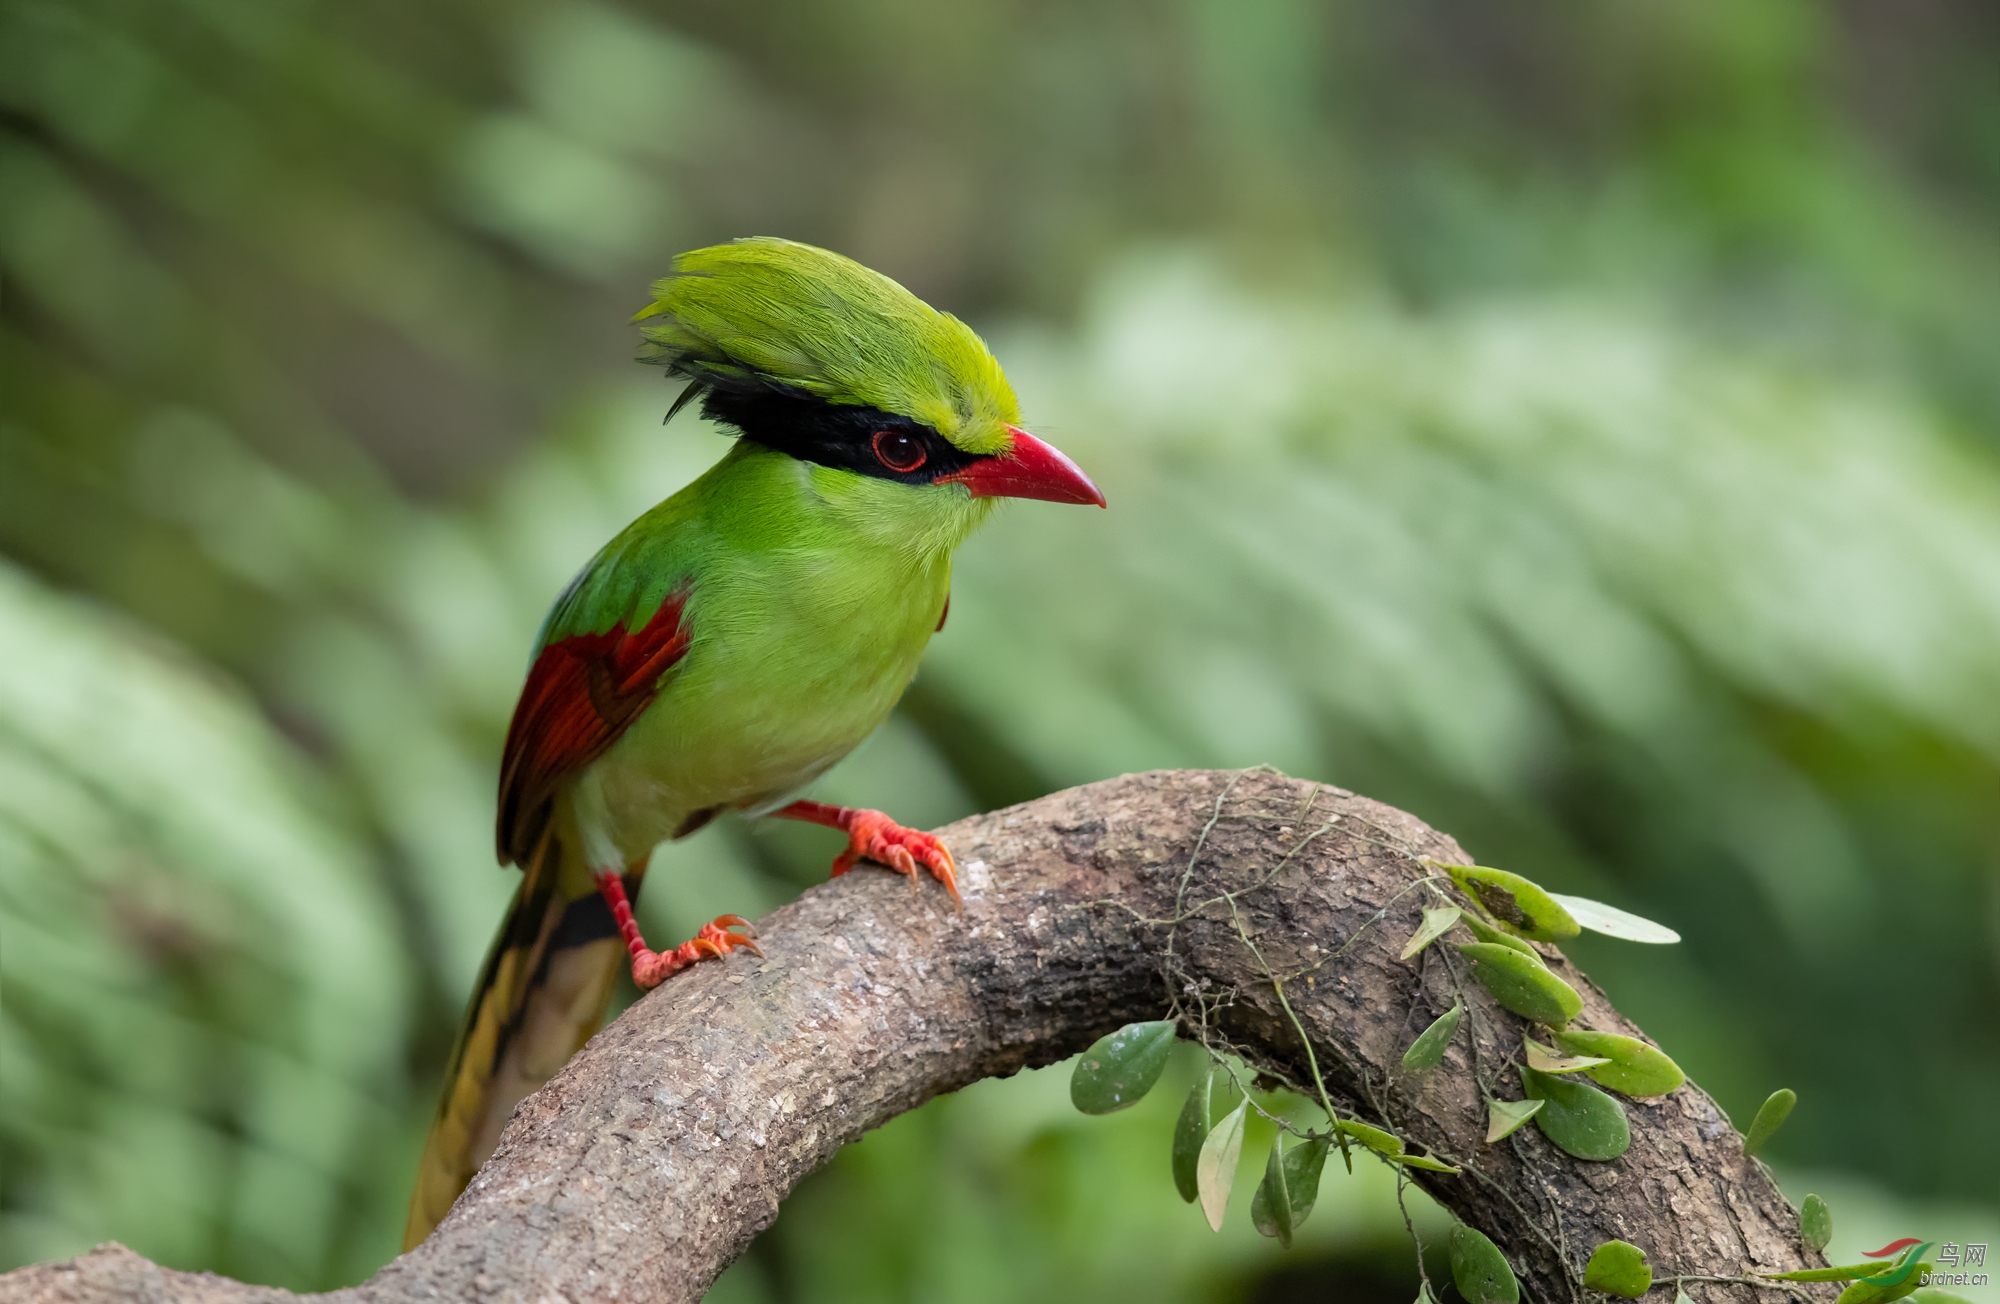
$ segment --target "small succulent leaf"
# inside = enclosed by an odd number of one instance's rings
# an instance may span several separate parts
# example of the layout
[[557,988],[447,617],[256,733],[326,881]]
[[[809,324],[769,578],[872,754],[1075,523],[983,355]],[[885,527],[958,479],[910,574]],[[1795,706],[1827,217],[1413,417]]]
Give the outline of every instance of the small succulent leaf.
[[1546,1074],[1524,1067],[1520,1071],[1526,1096],[1547,1102],[1535,1116],[1536,1125],[1554,1145],[1577,1158],[1600,1161],[1615,1159],[1629,1148],[1631,1137],[1624,1109],[1612,1096],[1572,1078]]
[[1625,1298],[1639,1298],[1651,1288],[1652,1275],[1645,1250],[1627,1242],[1615,1239],[1600,1244],[1593,1252],[1586,1267],[1585,1284],[1590,1289]]
[[1421,1074],[1435,1067],[1441,1062],[1463,1014],[1463,1005],[1455,1001],[1452,1007],[1426,1027],[1413,1042],[1403,1057],[1402,1068],[1406,1074]]
[[1553,942],[1576,936],[1582,931],[1580,925],[1554,897],[1529,880],[1507,871],[1477,866],[1445,866],[1446,872],[1493,918],[1520,935],[1538,941]]
[[1294,1226],[1291,1194],[1283,1160],[1281,1138],[1271,1147],[1264,1177],[1253,1197],[1251,1212],[1252,1224],[1263,1235],[1277,1238],[1286,1249],[1291,1248]]
[[1177,1025],[1171,1019],[1129,1024],[1095,1043],[1080,1057],[1071,1080],[1071,1099],[1076,1108],[1085,1114],[1105,1114],[1133,1105],[1155,1085],[1164,1070],[1175,1039]]
[[1538,963],[1543,963],[1541,955],[1528,941],[1494,927],[1473,914],[1463,914],[1461,920],[1479,941],[1507,946],[1533,959]]
[[1435,1298],[1430,1288],[1428,1281],[1422,1281],[1420,1285],[1419,1294],[1413,1304],[1436,1304]]
[[1407,1167],[1454,1175],[1460,1173],[1461,1169],[1429,1155],[1419,1155],[1407,1153],[1393,1157],[1392,1162],[1401,1164]]
[[1524,1017],[1556,1027],[1566,1023],[1581,1012],[1582,1004],[1577,992],[1538,961],[1498,943],[1471,943],[1457,948],[1473,964],[1473,973],[1502,1006]]
[[1785,1122],[1796,1103],[1796,1093],[1790,1089],[1780,1089],[1769,1096],[1760,1107],[1745,1138],[1743,1150],[1746,1155],[1756,1155]]
[[1603,1057],[1608,1064],[1587,1070],[1588,1076],[1601,1085],[1634,1097],[1663,1096],[1685,1083],[1686,1075],[1672,1059],[1656,1048],[1636,1038],[1614,1033],[1564,1030],[1553,1033],[1556,1045],[1569,1054]]
[[1392,1157],[1401,1157],[1404,1153],[1405,1145],[1402,1139],[1389,1131],[1351,1120],[1338,1120],[1335,1125],[1340,1132],[1365,1147],[1378,1153]]
[[1197,1163],[1203,1142],[1209,1134],[1214,1073],[1210,1069],[1193,1087],[1177,1121],[1172,1144],[1172,1170],[1176,1188],[1184,1201],[1192,1203],[1198,1198]]
[[1690,1297],[1686,1294],[1685,1290],[1677,1285],[1674,1304],[1694,1304]]
[[1673,944],[1682,940],[1676,931],[1642,917],[1590,899],[1551,893],[1551,897],[1571,915],[1582,928],[1619,939],[1650,944]]
[[1197,1162],[1197,1182],[1200,1204],[1212,1230],[1220,1232],[1239,1160],[1249,1103],[1246,1098],[1213,1127],[1203,1144]]
[[1456,905],[1437,908],[1426,908],[1423,912],[1423,921],[1401,951],[1400,958],[1407,961],[1416,956],[1457,922],[1463,912]]
[[1832,1236],[1832,1223],[1830,1209],[1825,1200],[1817,1194],[1808,1194],[1802,1203],[1800,1214],[1800,1235],[1803,1245],[1816,1252],[1823,1251]]
[[1483,1233],[1460,1223],[1454,1225],[1449,1238],[1449,1258],[1454,1281],[1460,1293],[1469,1304],[1519,1304],[1519,1285],[1507,1261],[1493,1241]]
[[1515,1132],[1544,1107],[1546,1102],[1540,1098],[1520,1101],[1489,1101],[1489,1125],[1485,1140],[1490,1145]]
[[1530,1039],[1524,1039],[1525,1058],[1530,1067],[1542,1073],[1562,1074],[1578,1072],[1610,1063],[1607,1058],[1587,1055],[1565,1056],[1554,1049]]

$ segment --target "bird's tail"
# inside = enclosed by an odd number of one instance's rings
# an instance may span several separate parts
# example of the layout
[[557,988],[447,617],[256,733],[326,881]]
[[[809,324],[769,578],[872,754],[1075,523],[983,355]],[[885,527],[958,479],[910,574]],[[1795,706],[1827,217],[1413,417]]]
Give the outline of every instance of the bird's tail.
[[[515,1106],[552,1076],[601,1026],[617,976],[628,960],[611,914],[578,856],[550,829],[543,837],[489,951],[457,1039],[438,1109],[425,1143],[405,1230],[404,1250],[415,1247],[439,1223],[493,1149]],[[636,900],[640,874],[626,877],[627,893]]]

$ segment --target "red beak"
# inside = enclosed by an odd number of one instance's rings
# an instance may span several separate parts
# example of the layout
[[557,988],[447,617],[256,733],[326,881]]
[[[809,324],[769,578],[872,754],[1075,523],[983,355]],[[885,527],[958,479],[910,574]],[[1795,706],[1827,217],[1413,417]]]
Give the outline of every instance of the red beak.
[[1006,454],[982,459],[962,470],[939,477],[937,483],[963,483],[973,497],[1011,497],[1065,503],[1107,505],[1103,495],[1075,463],[1058,450],[1018,427],[1009,426],[1013,444]]

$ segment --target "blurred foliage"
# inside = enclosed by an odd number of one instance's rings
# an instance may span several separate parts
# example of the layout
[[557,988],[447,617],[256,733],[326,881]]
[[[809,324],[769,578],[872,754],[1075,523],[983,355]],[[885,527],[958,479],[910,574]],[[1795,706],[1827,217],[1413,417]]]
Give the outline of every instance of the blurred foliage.
[[[1844,1243],[1975,1236],[1997,1219],[2000,919],[1994,860],[2000,757],[2000,20],[1970,0],[1879,6],[1762,0],[1446,5],[1437,0],[736,3],[0,0],[0,552],[0,1073],[0,1267],[117,1238],[160,1260],[303,1287],[356,1280],[387,1256],[457,1010],[510,883],[489,860],[493,765],[530,636],[549,597],[606,535],[709,464],[724,446],[634,365],[626,319],[673,251],[743,233],[782,232],[858,255],[989,330],[1036,429],[1078,457],[1110,495],[1109,514],[1018,505],[963,551],[952,618],[901,714],[822,787],[924,824],[1131,768],[1269,762],[1407,806],[1495,863],[1673,924],[1688,940],[1668,952],[1575,943],[1577,957],[1740,1120],[1777,1084],[1802,1093],[1772,1160],[1812,1169]],[[1071,1114],[1058,1071],[978,1086],[882,1129],[801,1190],[718,1300],[1009,1299],[1064,1290],[1146,1301],[1411,1296],[1414,1273],[1380,1167],[1329,1180],[1290,1257],[1246,1227],[1210,1238],[1167,1181],[1173,1091],[1107,1120]],[[642,912],[662,937],[728,909],[755,914],[821,876],[833,848],[820,830],[723,826],[661,851]]]
[[346,1275],[371,1266],[353,1258],[357,1228],[374,1238],[402,1156],[400,1061],[413,997],[403,931],[359,854],[354,834],[247,701],[115,619],[61,602],[7,567],[0,574],[0,845],[0,979],[7,997],[0,1021],[0,1144],[9,1186],[0,1244],[11,1261],[71,1251],[79,1227],[103,1226],[201,1258],[229,1259],[260,1275]]

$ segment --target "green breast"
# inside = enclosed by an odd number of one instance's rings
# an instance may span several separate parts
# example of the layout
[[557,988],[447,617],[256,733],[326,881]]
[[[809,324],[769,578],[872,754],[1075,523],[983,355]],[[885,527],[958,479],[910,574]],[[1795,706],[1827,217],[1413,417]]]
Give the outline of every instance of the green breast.
[[910,531],[884,529],[883,512],[908,511],[919,490],[816,467],[753,447],[731,457],[652,515],[658,537],[623,553],[620,565],[686,570],[692,583],[686,615],[692,646],[653,701],[583,780],[600,787],[611,835],[628,859],[638,858],[697,811],[755,809],[796,792],[847,754],[885,719],[913,676],[949,593],[950,548],[910,547]]

